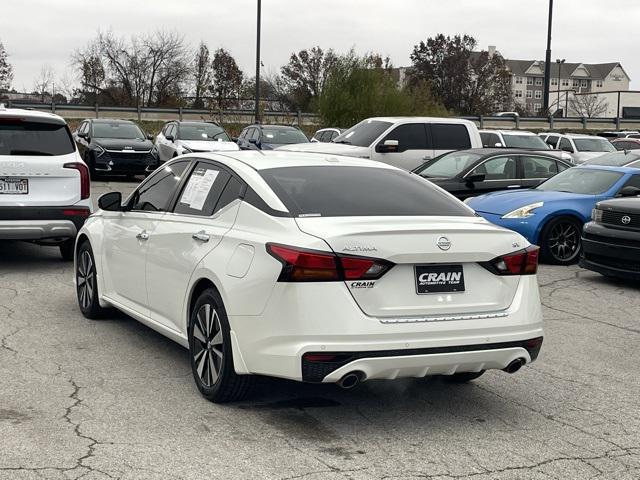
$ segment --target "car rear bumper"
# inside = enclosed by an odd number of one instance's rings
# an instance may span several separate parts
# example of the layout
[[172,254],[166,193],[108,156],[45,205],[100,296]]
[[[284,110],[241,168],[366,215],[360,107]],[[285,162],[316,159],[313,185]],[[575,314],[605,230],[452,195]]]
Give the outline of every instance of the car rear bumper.
[[76,206],[63,207],[0,207],[0,239],[7,240],[25,240],[48,241],[54,242],[76,237],[77,232],[91,213],[89,207],[84,205]]
[[[510,308],[493,314],[427,317],[391,323],[386,319],[370,317],[362,312],[345,286],[336,282],[312,285],[277,284],[265,311],[259,316],[229,316],[233,336],[234,362],[238,373],[260,374],[313,382],[335,382],[346,373],[356,370],[364,373],[367,379],[409,377],[504,368],[515,359],[522,358],[527,364],[538,356],[529,352],[523,342],[543,336],[541,308],[536,276],[523,276]],[[310,364],[304,354],[336,355],[331,365]]]
[[580,261],[580,267],[606,275],[634,280],[640,280],[640,231],[633,231],[610,228],[589,221],[584,228],[582,242],[582,253]]

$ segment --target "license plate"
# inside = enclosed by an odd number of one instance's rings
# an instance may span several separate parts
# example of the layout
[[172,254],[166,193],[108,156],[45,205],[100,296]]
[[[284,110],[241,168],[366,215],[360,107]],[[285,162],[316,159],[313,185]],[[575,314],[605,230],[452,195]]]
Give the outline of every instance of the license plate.
[[14,178],[0,178],[0,194],[29,194],[28,179]]
[[415,266],[415,277],[417,294],[448,293],[459,293],[465,291],[464,274],[462,265],[439,265],[421,265]]

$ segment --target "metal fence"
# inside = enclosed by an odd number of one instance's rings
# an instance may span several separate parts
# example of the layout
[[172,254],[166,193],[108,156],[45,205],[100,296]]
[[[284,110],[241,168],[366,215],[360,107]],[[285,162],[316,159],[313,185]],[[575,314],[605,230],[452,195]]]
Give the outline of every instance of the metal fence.
[[[251,124],[254,120],[254,111],[249,109],[215,110],[186,108],[117,107],[45,103],[20,103],[7,101],[7,107],[26,108],[52,112],[66,118],[121,118],[142,121],[197,120],[213,120],[224,123]],[[540,131],[547,130],[585,130],[590,131],[613,130],[640,130],[640,119],[614,118],[554,117],[466,116],[460,117],[473,121],[480,128],[505,129],[519,129]],[[271,111],[262,112],[263,117],[267,123],[306,125],[312,126],[321,124],[320,116],[314,113]]]

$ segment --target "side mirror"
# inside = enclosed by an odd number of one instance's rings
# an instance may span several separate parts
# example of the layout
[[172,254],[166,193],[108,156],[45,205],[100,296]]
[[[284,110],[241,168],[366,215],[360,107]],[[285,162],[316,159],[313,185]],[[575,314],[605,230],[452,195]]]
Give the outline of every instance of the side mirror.
[[257,146],[259,142],[258,141],[257,139],[252,138],[248,140],[249,143]]
[[468,185],[472,185],[478,182],[481,182],[485,180],[486,176],[485,174],[481,173],[476,173],[468,176],[464,179],[465,181]]
[[561,150],[569,153],[573,153],[573,151],[571,147],[568,147],[564,146],[566,147],[561,147]]
[[173,135],[166,135],[165,137],[168,141],[173,142],[174,142],[175,139]]
[[237,143],[238,141],[238,137],[231,137],[231,141]]
[[87,139],[88,137],[88,136],[87,132],[81,132],[83,133],[78,132],[77,135],[80,138]]
[[640,188],[639,188],[632,186],[627,186],[623,188],[619,192],[618,196],[623,197],[634,197],[640,195]]
[[150,140],[154,140],[154,136],[151,134],[146,134],[146,139]]
[[502,148],[505,146],[501,143],[499,142],[495,144],[494,147],[498,148]]
[[98,207],[103,210],[108,211],[122,211],[122,194],[119,192],[109,192],[100,196],[98,200]]
[[391,153],[398,152],[399,150],[399,144],[398,140],[385,140],[384,143],[377,145],[376,150],[379,153]]

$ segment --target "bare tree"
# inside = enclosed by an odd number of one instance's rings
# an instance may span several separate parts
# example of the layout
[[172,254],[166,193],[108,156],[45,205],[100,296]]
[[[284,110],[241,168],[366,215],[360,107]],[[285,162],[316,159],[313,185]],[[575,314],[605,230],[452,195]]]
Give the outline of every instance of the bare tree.
[[604,98],[600,98],[598,94],[574,94],[570,100],[570,108],[575,115],[582,117],[592,118],[602,116],[608,110],[609,104]]
[[53,84],[55,76],[52,67],[49,65],[43,65],[41,69],[39,74],[34,81],[34,91],[38,93],[41,97],[41,102],[45,103],[45,97],[47,94],[51,94],[51,88]]
[[196,108],[203,108],[205,103],[201,100],[203,95],[212,82],[212,68],[209,50],[207,46],[204,42],[201,42],[194,57],[193,64],[193,76],[195,91],[195,97],[193,105]]
[[8,60],[8,55],[2,42],[0,42],[0,91],[5,90],[9,90],[13,79],[13,69],[11,65]]
[[184,81],[188,72],[188,64],[183,37],[175,32],[168,32],[159,30],[142,38],[142,44],[147,52],[143,54],[147,57],[143,63],[148,70],[147,105],[158,104],[165,100],[169,93],[173,94],[180,89],[180,83]]
[[[109,92],[106,88],[106,68],[99,41],[94,40],[83,49],[76,50],[72,55],[72,64],[78,72],[80,81],[79,95],[84,102],[92,104],[98,103],[98,99],[100,95],[105,95],[110,98]],[[111,101],[115,100],[111,97]]]

